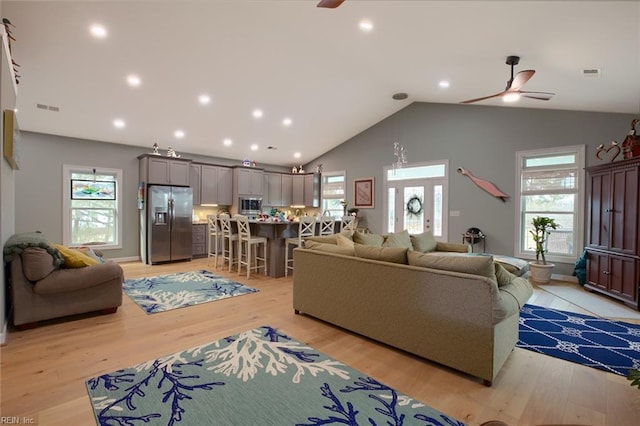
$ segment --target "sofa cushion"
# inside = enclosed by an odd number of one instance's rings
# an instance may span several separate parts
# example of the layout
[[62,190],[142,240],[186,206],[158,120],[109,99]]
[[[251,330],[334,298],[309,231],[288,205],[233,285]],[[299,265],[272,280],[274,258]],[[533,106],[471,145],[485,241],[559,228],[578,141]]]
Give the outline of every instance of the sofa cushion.
[[404,230],[397,233],[391,233],[386,236],[382,247],[403,247],[409,249],[413,249],[412,242],[408,230]]
[[123,270],[116,262],[107,262],[103,264],[98,264],[83,268],[68,268],[58,269],[34,285],[34,293],[41,294],[50,294],[71,292],[97,286],[116,281],[123,283]]
[[384,237],[378,234],[358,232],[353,233],[353,241],[359,244],[373,246],[378,247],[382,247],[384,241]]
[[436,247],[434,251],[445,252],[471,253],[471,246],[466,244],[461,243],[441,242],[437,242]]
[[64,259],[64,266],[68,268],[78,268],[82,267],[96,265],[100,263],[97,260],[90,257],[78,250],[69,248],[58,244],[54,244],[54,246],[62,255]]
[[424,267],[434,269],[445,270],[464,273],[483,276],[491,279],[497,281],[495,273],[493,258],[490,256],[468,256],[464,255],[454,256],[443,256],[436,253],[422,253],[415,251],[410,251],[408,254],[409,265]]
[[369,245],[355,244],[354,247],[356,256],[359,257],[376,260],[403,264],[407,264],[407,248],[399,247],[381,247]]
[[337,244],[337,235],[339,234],[331,234],[333,235],[317,236],[304,237],[305,244],[310,241],[319,243],[332,244]]
[[436,250],[437,242],[434,237],[431,231],[427,231],[420,234],[411,235],[410,240],[412,244],[413,250],[424,253],[429,252]]
[[305,243],[305,248],[312,250],[314,250],[331,253],[352,256],[356,255],[353,247],[340,246],[336,244],[324,243],[314,241],[306,240]]
[[54,264],[54,258],[45,248],[29,247],[24,249],[21,255],[23,274],[28,280],[33,282],[41,280],[52,272],[58,268]]
[[510,273],[503,265],[497,262],[494,262],[494,268],[497,281],[499,286],[505,286],[511,284],[515,278],[517,278],[515,274]]
[[336,237],[336,242],[338,246],[344,247],[348,247],[352,249],[353,249],[354,245],[354,241],[349,237],[345,235],[341,234],[337,234]]

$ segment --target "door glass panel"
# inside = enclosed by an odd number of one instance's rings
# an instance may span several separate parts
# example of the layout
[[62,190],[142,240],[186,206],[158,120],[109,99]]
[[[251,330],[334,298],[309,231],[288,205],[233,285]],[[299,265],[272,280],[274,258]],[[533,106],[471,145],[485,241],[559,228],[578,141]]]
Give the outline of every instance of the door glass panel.
[[408,186],[404,188],[404,228],[411,234],[418,234],[424,232],[424,208],[423,204],[424,200],[424,186]]
[[387,201],[388,209],[387,232],[395,232],[395,222],[396,218],[395,211],[395,205],[396,199],[395,201],[396,188],[388,188],[388,197]]
[[434,236],[443,236],[443,185],[433,185],[433,218],[432,231]]

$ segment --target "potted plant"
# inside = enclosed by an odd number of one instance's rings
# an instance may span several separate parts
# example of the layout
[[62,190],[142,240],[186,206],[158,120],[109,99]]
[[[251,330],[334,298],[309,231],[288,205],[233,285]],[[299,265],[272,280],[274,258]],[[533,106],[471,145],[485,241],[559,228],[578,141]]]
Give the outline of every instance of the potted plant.
[[348,208],[347,211],[348,214],[353,216],[357,216],[359,211],[359,208]]
[[532,219],[533,229],[529,231],[533,237],[536,247],[536,261],[529,262],[530,276],[533,281],[540,283],[548,283],[551,279],[551,274],[554,264],[546,262],[545,254],[547,251],[547,238],[551,232],[559,227],[553,218],[541,216],[538,216]]

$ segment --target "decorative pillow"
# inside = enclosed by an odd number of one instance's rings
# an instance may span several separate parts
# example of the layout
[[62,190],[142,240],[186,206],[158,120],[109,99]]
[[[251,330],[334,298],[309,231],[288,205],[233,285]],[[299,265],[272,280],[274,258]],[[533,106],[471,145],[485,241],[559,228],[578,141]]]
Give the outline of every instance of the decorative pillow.
[[359,257],[376,260],[403,264],[407,264],[407,248],[399,247],[382,247],[359,244],[354,244],[355,256]]
[[511,273],[506,269],[498,262],[494,262],[495,275],[497,280],[498,286],[503,286],[511,284],[516,277],[515,275]]
[[62,255],[64,259],[64,266],[68,268],[78,268],[88,266],[95,265],[99,263],[98,261],[90,257],[78,250],[73,249],[57,244],[52,244]]
[[350,238],[342,234],[337,234],[336,237],[337,245],[343,247],[348,247],[353,249],[354,245],[354,241]]
[[312,241],[306,241],[304,248],[314,250],[331,253],[345,255],[350,256],[354,256],[355,254],[353,247],[340,246],[335,244],[323,243]]
[[435,269],[444,270],[484,276],[496,281],[496,277],[495,272],[493,258],[492,256],[440,256],[436,254],[422,253],[415,251],[408,252],[408,259],[409,265],[424,267]]
[[427,231],[420,234],[410,235],[410,240],[412,244],[413,250],[423,253],[434,251],[436,249],[437,243],[431,231]]
[[391,233],[387,235],[383,244],[383,247],[403,247],[409,249],[413,249],[412,242],[409,234],[407,230],[404,230],[398,233]]
[[384,242],[384,238],[382,235],[370,233],[356,232],[353,235],[353,241],[359,244],[378,247],[382,247]]
[[58,268],[54,264],[54,257],[43,248],[29,247],[24,249],[21,255],[23,271],[23,273],[28,280],[33,282],[41,280]]

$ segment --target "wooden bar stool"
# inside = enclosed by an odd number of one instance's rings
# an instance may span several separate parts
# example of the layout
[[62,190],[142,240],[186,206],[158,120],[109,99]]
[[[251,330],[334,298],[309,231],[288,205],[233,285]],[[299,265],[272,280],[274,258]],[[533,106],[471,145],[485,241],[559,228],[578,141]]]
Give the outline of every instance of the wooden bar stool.
[[303,247],[303,239],[306,237],[310,237],[315,235],[315,227],[316,219],[313,217],[301,217],[298,226],[298,236],[294,238],[287,238],[285,241],[285,249],[286,253],[285,258],[285,276],[288,276],[288,271],[293,269],[293,256],[289,257],[289,246],[292,245],[298,247]]
[[323,236],[327,235],[331,235],[335,233],[335,220],[333,217],[329,216],[322,216],[320,220],[320,224],[319,231],[318,235]]
[[218,260],[219,255],[221,255],[220,244],[220,238],[222,235],[218,219],[216,215],[207,215],[208,233],[207,248],[208,246],[208,258],[214,258],[214,267],[217,268]]
[[[265,276],[267,275],[267,238],[263,237],[252,236],[251,234],[249,221],[247,216],[241,215],[235,215],[234,218],[238,226],[238,275],[240,275],[243,264],[246,268],[247,274],[247,279],[250,278],[250,274],[251,270],[258,270],[263,267]],[[262,244],[263,257],[258,257],[258,246]],[[255,265],[252,263],[255,259]],[[262,265],[258,264],[262,261]]]
[[231,224],[231,217],[227,214],[223,214],[219,217],[222,236],[221,256],[223,260],[227,260],[229,265],[229,272],[231,272],[233,263],[237,263],[234,257],[234,251],[233,249],[234,243],[238,245],[239,237],[237,233],[234,233]]

